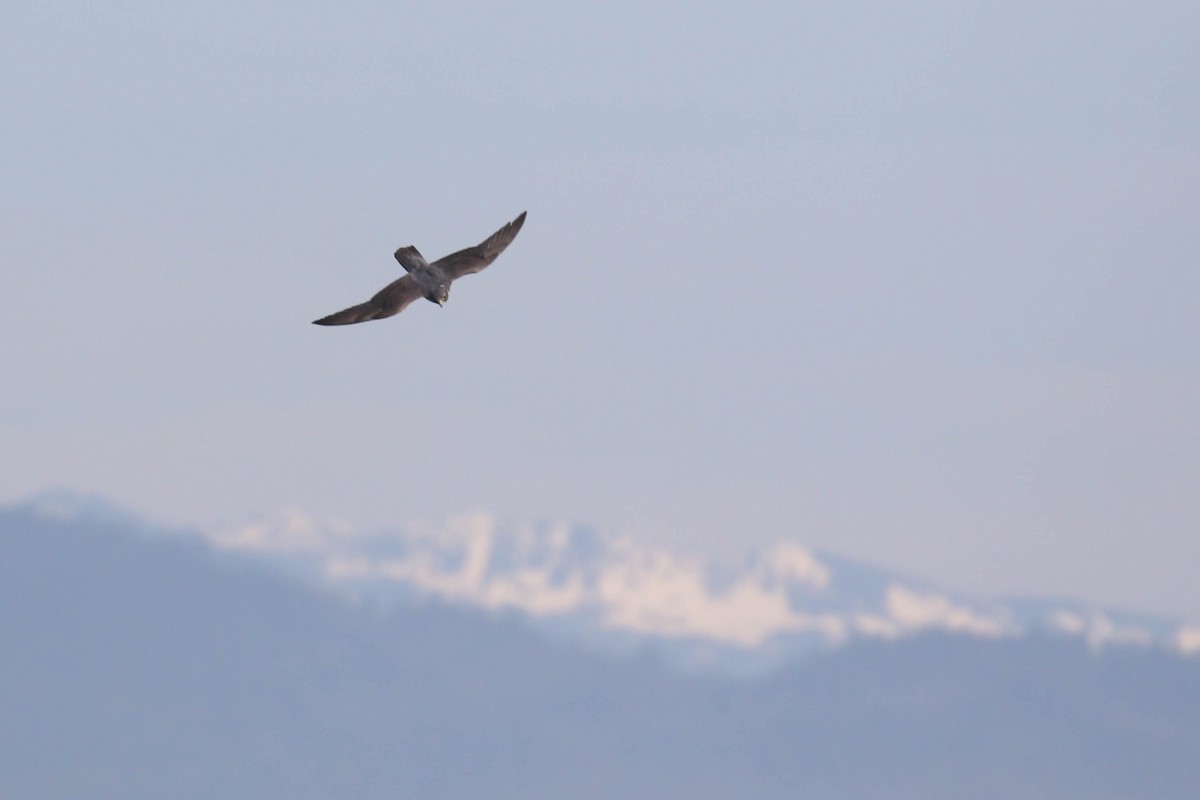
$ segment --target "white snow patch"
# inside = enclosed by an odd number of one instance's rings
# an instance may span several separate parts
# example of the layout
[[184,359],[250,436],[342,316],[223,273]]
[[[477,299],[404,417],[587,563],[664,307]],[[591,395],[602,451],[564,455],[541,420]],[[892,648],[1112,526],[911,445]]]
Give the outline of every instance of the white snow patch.
[[[627,542],[618,542],[621,557],[606,565],[597,582],[597,601],[606,610],[604,622],[607,627],[663,636],[706,638],[743,647],[755,647],[772,635],[785,632],[819,631],[830,637],[845,636],[845,624],[833,614],[811,615],[794,612],[783,586],[768,588],[751,577],[744,577],[720,591],[711,590],[707,582],[703,563],[696,560],[677,558],[663,551],[639,551]],[[799,567],[804,576],[813,575],[813,566],[802,559],[787,562],[789,570]]]
[[1200,653],[1200,627],[1192,626],[1186,626],[1180,629],[1176,637],[1176,644],[1179,651],[1186,655],[1192,655]]
[[1131,626],[1119,626],[1109,616],[1097,611],[1088,615],[1067,610],[1058,610],[1050,616],[1050,625],[1060,632],[1081,637],[1094,649],[1112,645],[1127,645],[1148,646],[1154,638],[1147,630]]
[[944,596],[930,593],[919,594],[895,583],[887,590],[885,603],[889,616],[907,630],[916,630],[932,628],[992,637],[1006,635],[1014,632],[1012,625],[1005,619],[984,616],[965,606],[955,604]]
[[353,529],[348,523],[338,520],[318,520],[293,509],[286,509],[265,520],[235,528],[215,531],[209,534],[210,541],[219,547],[247,551],[295,553],[300,552],[320,552],[333,549],[353,536]]
[[768,563],[777,576],[820,589],[828,588],[831,581],[830,570],[806,549],[792,543],[781,543],[774,548],[769,557]]
[[1087,628],[1087,621],[1085,617],[1078,613],[1066,610],[1059,610],[1050,615],[1049,623],[1052,628],[1060,632],[1075,635],[1082,635]]

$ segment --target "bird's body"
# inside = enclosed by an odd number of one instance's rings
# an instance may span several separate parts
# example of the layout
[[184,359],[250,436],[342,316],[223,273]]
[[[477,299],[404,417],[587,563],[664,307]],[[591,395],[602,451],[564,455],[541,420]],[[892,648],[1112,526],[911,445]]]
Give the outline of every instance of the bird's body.
[[510,244],[522,227],[526,215],[523,211],[516,219],[508,223],[479,245],[461,250],[429,264],[414,246],[401,247],[394,254],[398,263],[406,270],[407,274],[386,286],[366,302],[314,321],[318,325],[342,325],[386,318],[399,313],[416,299],[423,297],[441,306],[447,301],[451,283],[458,278],[484,269]]

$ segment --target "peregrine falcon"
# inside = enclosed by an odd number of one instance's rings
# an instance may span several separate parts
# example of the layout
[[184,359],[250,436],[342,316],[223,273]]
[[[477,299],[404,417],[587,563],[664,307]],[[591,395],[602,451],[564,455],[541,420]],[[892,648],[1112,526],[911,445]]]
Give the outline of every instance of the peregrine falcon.
[[431,263],[427,262],[414,245],[402,247],[395,251],[395,258],[408,274],[389,284],[367,301],[314,321],[318,325],[344,325],[386,318],[397,314],[420,296],[442,307],[448,298],[450,284],[457,278],[480,271],[493,262],[513,240],[522,227],[527,213],[523,213],[499,229],[481,244],[458,251]]

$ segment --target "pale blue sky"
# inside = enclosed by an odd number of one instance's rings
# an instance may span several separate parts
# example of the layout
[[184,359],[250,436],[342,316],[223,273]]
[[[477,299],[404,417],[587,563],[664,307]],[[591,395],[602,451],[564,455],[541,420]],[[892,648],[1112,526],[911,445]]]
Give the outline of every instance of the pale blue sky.
[[[472,510],[567,518],[729,554],[785,536],[974,590],[1062,593],[1200,617],[1200,330],[1200,91],[1200,14],[1191,3],[907,3],[569,4],[236,3],[182,9],[147,3],[18,3],[7,7],[0,58],[0,194],[6,285],[0,296],[0,497],[12,499],[54,484],[102,494],[168,521],[209,525],[288,505],[373,526]],[[445,309],[421,301],[396,319],[339,330],[313,327],[310,320],[365,298],[396,276],[392,250],[413,243],[431,258],[478,241],[526,208],[525,230],[491,269],[457,284]]]

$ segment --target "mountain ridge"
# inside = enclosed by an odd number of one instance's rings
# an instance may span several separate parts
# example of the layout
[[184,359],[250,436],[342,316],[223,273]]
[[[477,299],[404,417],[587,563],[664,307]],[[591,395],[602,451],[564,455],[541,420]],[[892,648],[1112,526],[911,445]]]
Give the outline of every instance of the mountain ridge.
[[[857,641],[892,640],[927,632],[961,633],[987,638],[1048,634],[1079,638],[1094,648],[1117,646],[1159,647],[1187,655],[1200,654],[1200,626],[1168,616],[1127,612],[1084,601],[1025,597],[979,597],[943,589],[930,582],[782,540],[766,550],[748,552],[740,561],[722,562],[645,545],[574,523],[506,519],[486,512],[452,516],[440,523],[364,530],[343,521],[318,518],[288,509],[244,524],[199,532],[218,551],[249,557],[359,601],[387,606],[430,598],[496,613],[516,614],[549,635],[617,653],[649,646],[677,668],[753,677],[764,674],[788,662]],[[72,499],[67,491],[27,502],[39,513],[129,521],[137,516],[93,498]]]
[[441,526],[420,525],[368,532],[290,511],[245,525],[204,534],[216,547],[269,558],[284,558],[314,579],[352,594],[373,595],[384,602],[411,593],[487,609],[512,611],[553,630],[574,629],[575,638],[599,643],[627,638],[655,642],[683,667],[766,671],[790,659],[862,639],[895,639],[927,631],[959,632],[984,637],[1020,636],[1040,632],[1081,638],[1093,647],[1128,645],[1164,647],[1188,655],[1200,653],[1200,627],[1165,615],[1126,612],[1079,600],[977,597],[943,589],[927,581],[784,541],[730,564],[638,544],[627,538],[607,535],[588,527],[560,522],[508,520],[484,513],[448,517]]

